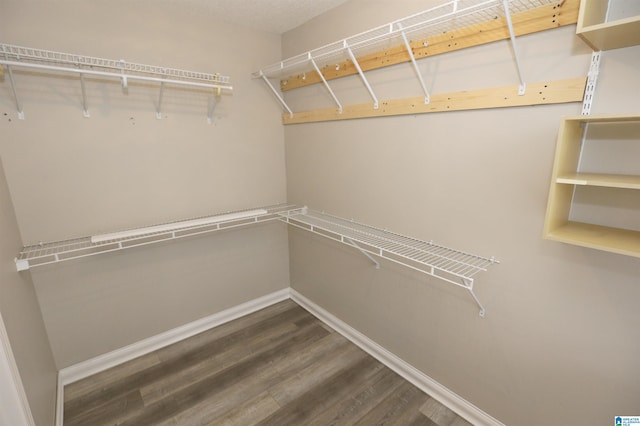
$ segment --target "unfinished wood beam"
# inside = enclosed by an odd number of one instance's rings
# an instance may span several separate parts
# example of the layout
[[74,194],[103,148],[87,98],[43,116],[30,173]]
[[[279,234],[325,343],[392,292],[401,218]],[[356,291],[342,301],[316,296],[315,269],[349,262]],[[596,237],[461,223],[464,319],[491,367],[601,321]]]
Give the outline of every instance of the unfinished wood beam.
[[[502,40],[506,40],[510,37],[506,19],[503,17],[425,39],[410,42],[416,60],[423,58]],[[524,35],[577,23],[579,4],[579,0],[563,0],[555,3],[511,15],[516,36]],[[364,72],[410,61],[410,57],[404,45],[399,45],[393,48],[356,58]],[[316,71],[310,70],[309,72],[290,77],[281,81],[281,90],[286,91],[322,82]],[[346,61],[321,68],[322,74],[327,81],[355,74],[358,72],[351,61]]]
[[381,101],[378,109],[374,109],[372,103],[343,106],[342,114],[335,108],[323,109],[294,113],[292,117],[288,114],[283,115],[283,124],[294,124],[351,119],[390,116],[420,114],[438,112],[495,108],[576,102],[582,102],[586,83],[586,77],[571,79],[528,84],[526,93],[518,96],[518,85],[457,92],[445,94],[432,94],[430,104],[425,104],[423,96],[402,99]]

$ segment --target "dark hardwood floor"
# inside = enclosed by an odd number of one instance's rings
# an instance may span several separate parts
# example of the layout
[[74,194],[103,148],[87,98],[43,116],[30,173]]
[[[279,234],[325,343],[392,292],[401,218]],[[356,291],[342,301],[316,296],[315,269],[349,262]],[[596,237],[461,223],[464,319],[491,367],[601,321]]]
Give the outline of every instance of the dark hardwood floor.
[[65,387],[64,425],[164,425],[181,426],[204,425],[275,425],[414,425],[469,426],[467,422],[409,383],[325,325],[289,299],[277,304]]

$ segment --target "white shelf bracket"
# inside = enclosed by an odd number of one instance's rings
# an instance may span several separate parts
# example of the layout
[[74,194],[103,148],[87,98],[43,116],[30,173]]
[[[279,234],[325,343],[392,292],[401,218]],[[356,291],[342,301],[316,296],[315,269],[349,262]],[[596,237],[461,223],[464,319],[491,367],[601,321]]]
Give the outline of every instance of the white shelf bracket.
[[213,124],[213,113],[218,102],[219,96],[215,95],[210,97],[208,108],[207,119],[208,124]]
[[343,110],[343,108],[327,81],[317,65],[310,52],[308,54],[309,59],[318,75],[319,75],[323,83],[329,92],[334,101],[337,105],[339,114],[342,114]]
[[85,118],[89,118],[90,114],[88,110],[87,98],[85,85],[84,76],[81,72],[79,76],[81,86],[82,98],[83,115]]
[[423,78],[418,67],[416,60],[407,37],[403,28],[401,24],[397,23],[398,28],[401,30],[401,34],[403,41],[408,53],[415,72],[425,95],[425,104],[430,104],[430,95]]
[[126,90],[128,87],[128,81],[127,76],[125,73],[126,62],[122,59],[120,60],[121,74],[121,85],[123,90]]
[[[222,89],[219,87],[214,89],[215,93],[211,98],[209,104],[208,112],[207,117],[208,124],[213,124],[213,113],[217,104],[220,99],[222,93]],[[216,74],[217,77],[219,77],[219,74]]]
[[515,35],[511,18],[509,7],[509,0],[503,0],[503,6],[508,28],[516,66],[520,83],[519,85],[518,94],[521,96],[525,94],[526,88],[526,84],[524,80],[519,58]]
[[17,111],[18,118],[23,121],[25,118],[24,112],[19,101],[19,99],[16,92],[15,83],[13,75],[12,68],[10,65],[6,65],[7,70],[8,72],[11,89],[13,94]]
[[374,109],[379,109],[379,104],[378,100],[360,66],[356,58],[348,44],[345,39],[343,43],[344,48],[347,52],[349,57],[356,68],[356,69],[368,91],[374,102]]
[[343,240],[348,244],[352,246],[358,250],[365,256],[373,263],[375,264],[376,269],[380,269],[380,263],[375,259],[367,252],[364,250],[356,243],[351,239],[343,236]]
[[156,110],[156,118],[158,119],[162,119],[161,107],[162,103],[164,87],[164,82],[161,82],[160,85],[159,93]]
[[259,74],[260,76],[265,82],[277,98],[283,107],[289,112],[290,116],[290,118],[293,118],[293,113],[280,94],[275,88],[263,72],[260,70]]
[[16,269],[18,272],[22,271],[27,270],[30,268],[29,261],[27,260],[20,260],[16,258],[15,261],[16,265]]
[[601,57],[601,52],[600,51],[596,52],[593,52],[591,57],[590,68],[589,67],[587,82],[584,95],[582,109],[582,115],[589,115],[592,107],[593,99],[595,92],[596,85],[599,73],[599,68]]
[[485,309],[484,307],[479,300],[475,293],[473,289],[473,281],[469,279],[463,278],[462,277],[463,287],[464,287],[468,290],[474,300],[480,309],[479,314],[480,317],[484,318],[485,316]]

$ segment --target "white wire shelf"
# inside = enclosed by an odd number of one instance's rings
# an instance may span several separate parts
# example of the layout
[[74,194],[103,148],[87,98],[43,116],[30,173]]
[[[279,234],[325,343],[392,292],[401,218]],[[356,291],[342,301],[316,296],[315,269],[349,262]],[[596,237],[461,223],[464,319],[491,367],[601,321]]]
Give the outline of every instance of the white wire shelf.
[[488,258],[445,247],[434,243],[420,240],[323,213],[318,212],[305,208],[280,212],[281,220],[291,225],[354,247],[370,259],[379,269],[379,264],[372,255],[388,260],[409,268],[462,287],[469,291],[480,310],[480,316],[484,317],[486,311],[473,290],[475,275],[488,269],[492,265],[499,263],[494,257]]
[[[254,73],[254,77],[259,77],[263,74],[269,78],[280,78],[311,70],[310,62],[312,58],[319,67],[334,64],[343,60],[349,59],[347,48],[360,55],[377,52],[388,47],[395,47],[403,44],[402,33],[416,40],[428,38],[437,35],[469,27],[473,25],[493,20],[505,16],[504,0],[458,0],[447,2],[435,7],[343,39],[289,58],[265,67]],[[514,14],[558,2],[554,0],[506,0],[507,9],[510,14]]]
[[268,79],[275,78],[284,78],[316,71],[338,108],[338,112],[342,113],[343,106],[324,77],[320,69],[328,66],[336,66],[337,70],[340,63],[351,61],[371,96],[374,109],[378,108],[379,102],[358,61],[359,57],[401,46],[406,49],[425,95],[425,103],[429,103],[430,93],[418,67],[409,40],[425,40],[434,36],[470,28],[475,25],[492,21],[504,17],[507,23],[520,85],[518,91],[518,95],[524,95],[526,85],[521,69],[511,15],[555,3],[558,0],[453,0],[427,10],[300,54],[265,67],[253,73],[253,78],[262,78],[292,118],[293,112],[280,94]]
[[40,266],[116,251],[198,235],[236,228],[279,219],[281,214],[292,214],[301,209],[293,205],[281,204],[256,209],[227,212],[222,214],[156,225],[114,233],[113,238],[108,238],[108,234],[53,242],[41,243],[25,246],[15,260],[17,270],[21,271]]
[[128,62],[124,60],[109,59],[40,49],[0,43],[0,65],[4,65],[7,69],[12,90],[15,100],[19,118],[24,119],[24,114],[17,96],[12,69],[18,67],[47,71],[77,74],[80,78],[83,100],[83,108],[85,116],[89,116],[83,75],[120,79],[123,88],[127,88],[129,80],[137,80],[160,83],[160,91],[157,108],[157,115],[160,119],[160,106],[164,85],[185,86],[208,89],[215,89],[215,93],[218,98],[222,91],[232,91],[230,77],[218,74],[207,73]]

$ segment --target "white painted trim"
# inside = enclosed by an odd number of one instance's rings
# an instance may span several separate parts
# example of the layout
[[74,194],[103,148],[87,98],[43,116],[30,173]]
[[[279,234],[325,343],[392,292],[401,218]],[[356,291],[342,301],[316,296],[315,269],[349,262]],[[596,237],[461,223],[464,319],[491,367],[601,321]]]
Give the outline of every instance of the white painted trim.
[[505,425],[414,367],[333,315],[295,290],[290,288],[290,297],[295,302],[369,354],[411,383],[474,425],[501,426]]
[[7,332],[1,314],[0,316],[0,400],[2,404],[0,411],[0,424],[5,425],[12,425],[23,426],[21,425],[35,426],[35,424],[11,347]]
[[64,386],[174,343],[282,301],[290,298],[319,319],[411,383],[474,425],[479,426],[506,426],[499,421],[472,404],[365,336],[295,290],[289,287],[190,323],[97,357],[63,369],[59,372],[57,401],[56,426],[63,426]]
[[113,351],[65,368],[59,371],[56,425],[63,426],[64,386],[128,361],[190,337],[279,302],[290,298],[289,288],[280,290],[195,321]]

